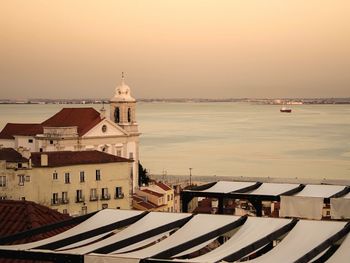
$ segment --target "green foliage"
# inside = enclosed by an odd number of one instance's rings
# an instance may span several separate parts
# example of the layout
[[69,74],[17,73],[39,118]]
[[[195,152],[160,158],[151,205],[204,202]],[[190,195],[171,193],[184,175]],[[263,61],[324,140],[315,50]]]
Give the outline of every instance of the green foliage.
[[139,186],[145,185],[149,185],[148,184],[150,180],[150,178],[149,178],[147,170],[144,168],[143,167],[141,163],[139,161]]

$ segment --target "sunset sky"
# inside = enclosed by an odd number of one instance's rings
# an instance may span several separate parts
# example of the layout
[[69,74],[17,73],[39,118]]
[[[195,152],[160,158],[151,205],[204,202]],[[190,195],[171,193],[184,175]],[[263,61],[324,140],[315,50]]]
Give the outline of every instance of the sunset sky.
[[0,98],[107,98],[113,95],[115,86],[120,82],[121,71],[126,71],[126,81],[132,89],[132,94],[137,98],[175,98],[194,97],[198,98],[287,97],[350,97],[350,0],[344,0],[201,0],[171,0],[117,1],[62,0],[56,1],[18,0],[0,0]]

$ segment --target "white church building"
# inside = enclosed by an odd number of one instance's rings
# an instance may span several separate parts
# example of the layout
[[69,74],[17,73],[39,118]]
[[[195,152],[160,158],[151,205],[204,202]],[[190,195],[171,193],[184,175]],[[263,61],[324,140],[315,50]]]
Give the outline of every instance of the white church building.
[[116,87],[114,96],[110,99],[110,117],[106,116],[106,110],[103,109],[99,112],[92,107],[86,108],[64,108],[53,116],[41,123],[7,123],[0,133],[0,146],[13,148],[20,152],[37,152],[97,150],[118,156],[134,160],[132,168],[133,190],[138,186],[139,137],[138,125],[136,119],[136,101],[131,95],[129,86],[125,84],[123,75],[121,84]]

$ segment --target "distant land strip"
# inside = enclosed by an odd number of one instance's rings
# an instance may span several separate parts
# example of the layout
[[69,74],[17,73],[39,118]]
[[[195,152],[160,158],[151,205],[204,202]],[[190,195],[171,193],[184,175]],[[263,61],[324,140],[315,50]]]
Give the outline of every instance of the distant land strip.
[[[143,98],[138,99],[139,102],[156,103],[194,103],[227,102],[243,102],[266,105],[281,105],[285,104],[290,105],[315,104],[350,104],[350,97],[348,98],[262,98],[238,98],[216,99],[194,98],[153,98],[149,99]],[[0,99],[0,104],[104,104],[109,104],[109,99],[101,98],[94,99],[92,98],[88,98],[86,99]]]

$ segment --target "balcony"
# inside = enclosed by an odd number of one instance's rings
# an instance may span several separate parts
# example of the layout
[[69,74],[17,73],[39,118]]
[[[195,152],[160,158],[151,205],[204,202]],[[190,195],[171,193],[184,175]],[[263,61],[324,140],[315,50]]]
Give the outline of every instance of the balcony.
[[67,198],[62,198],[61,201],[62,204],[68,204],[69,203],[69,199]]
[[90,195],[90,199],[88,200],[93,201],[97,201],[98,199],[98,195]]
[[101,195],[101,196],[100,200],[110,200],[111,198],[110,194],[105,194]]
[[60,204],[60,199],[51,199],[51,206],[55,206]]
[[116,193],[114,197],[116,199],[123,199],[124,197],[124,193]]
[[76,196],[76,203],[81,203],[85,201],[85,198],[82,196]]

